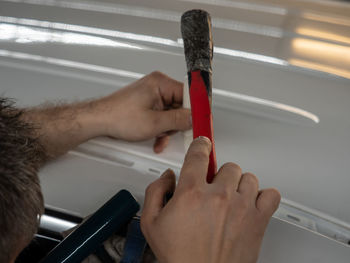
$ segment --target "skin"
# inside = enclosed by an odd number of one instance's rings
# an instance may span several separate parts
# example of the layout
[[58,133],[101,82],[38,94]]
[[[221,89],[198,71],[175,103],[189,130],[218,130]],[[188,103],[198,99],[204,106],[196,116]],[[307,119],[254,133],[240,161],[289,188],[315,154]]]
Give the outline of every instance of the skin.
[[[248,173],[242,174],[241,168],[233,163],[227,163],[221,167],[212,184],[206,183],[206,179],[211,145],[209,138],[201,137],[193,141],[187,153],[181,172],[177,187],[174,173],[168,169],[162,176],[148,187],[146,191],[144,208],[141,219],[142,230],[149,244],[160,262],[165,263],[180,262],[184,263],[189,262],[252,263],[256,262],[265,230],[272,215],[278,207],[280,200],[280,193],[274,189],[259,190],[258,181],[255,175]],[[164,195],[169,192],[174,192],[172,199],[163,207]]]
[[[193,141],[186,155],[177,187],[174,172],[168,170],[147,188],[141,223],[142,230],[149,244],[160,262],[226,262],[249,263],[256,262],[264,232],[271,216],[277,208],[280,201],[280,195],[276,189],[259,190],[257,178],[249,173],[243,174],[237,164],[227,163],[221,167],[212,184],[205,183],[211,146],[208,138],[200,138]],[[108,96],[93,100],[72,104],[49,106],[27,109],[22,117],[26,121],[32,123],[37,127],[36,132],[45,149],[49,159],[55,158],[89,139],[99,136],[107,136],[128,141],[139,141],[155,138],[154,151],[158,153],[164,150],[168,143],[170,135],[179,130],[188,130],[191,126],[191,114],[189,110],[181,108],[182,100],[183,84],[159,72],[154,72]],[[173,198],[163,207],[164,194],[174,192]]]
[[[154,72],[109,95],[98,99],[69,104],[55,105],[48,104],[33,108],[24,109],[24,113],[21,118],[35,127],[35,132],[44,148],[48,160],[56,158],[86,141],[99,136],[108,136],[117,139],[129,141],[140,141],[155,138],[154,149],[156,153],[162,152],[168,144],[170,135],[177,131],[191,129],[191,110],[181,108],[183,92],[183,83],[177,81],[160,72]],[[27,242],[19,242],[19,246],[14,255],[13,260],[17,257],[20,251],[27,246]]]
[[97,136],[108,136],[118,139],[129,141],[140,141],[155,138],[154,149],[156,153],[162,152],[168,143],[170,135],[179,130],[188,130],[191,126],[191,114],[189,110],[181,108],[182,100],[183,84],[159,72],[154,72],[119,90],[108,96],[98,99],[72,104],[53,106],[47,106],[27,109],[23,117],[25,121],[33,123],[38,127],[37,134],[45,148],[49,159],[53,159],[84,142]]

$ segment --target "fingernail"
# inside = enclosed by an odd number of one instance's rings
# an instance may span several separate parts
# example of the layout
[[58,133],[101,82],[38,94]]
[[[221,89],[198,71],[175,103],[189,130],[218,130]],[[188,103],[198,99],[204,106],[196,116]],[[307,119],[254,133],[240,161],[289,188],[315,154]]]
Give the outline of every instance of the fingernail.
[[172,169],[168,168],[160,177],[161,178],[165,178],[169,173],[173,172]]
[[209,144],[211,145],[211,141],[208,137],[204,136],[199,136],[195,139],[198,140],[204,140]]

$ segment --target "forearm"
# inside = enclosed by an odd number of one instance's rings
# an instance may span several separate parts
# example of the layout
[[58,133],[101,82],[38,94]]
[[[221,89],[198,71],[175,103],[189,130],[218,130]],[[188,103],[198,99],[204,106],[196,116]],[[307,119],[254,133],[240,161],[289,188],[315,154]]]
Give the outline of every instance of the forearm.
[[25,109],[22,119],[36,127],[36,134],[46,151],[48,158],[52,159],[64,153],[89,139],[99,136],[109,136],[118,139],[129,141],[141,141],[156,137],[154,149],[158,154],[166,147],[168,135],[178,130],[185,130],[191,128],[191,111],[177,107],[182,103],[182,96],[183,88],[181,83],[159,72],[154,72],[120,90],[99,99],[71,104],[51,105]]
[[25,109],[22,117],[24,121],[32,124],[35,128],[35,134],[39,139],[45,150],[48,159],[53,159],[65,153],[71,149],[88,140],[97,136],[103,135],[103,125],[99,123],[100,119],[98,115],[99,111],[98,100],[91,100],[93,101],[82,102],[71,104],[51,105]]

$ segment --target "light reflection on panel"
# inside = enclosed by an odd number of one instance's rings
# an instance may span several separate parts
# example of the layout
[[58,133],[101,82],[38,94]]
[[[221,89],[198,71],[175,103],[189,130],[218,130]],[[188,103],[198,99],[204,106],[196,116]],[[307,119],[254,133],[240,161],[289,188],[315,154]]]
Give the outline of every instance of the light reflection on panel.
[[292,41],[292,48],[297,54],[301,54],[307,57],[313,57],[320,60],[329,60],[338,61],[344,63],[350,63],[350,47],[334,44],[313,40],[307,39],[297,38]]
[[[18,42],[22,43],[39,41],[56,42],[74,44],[84,44],[114,46],[139,49],[144,47],[125,43],[102,37],[122,38],[126,40],[137,41],[178,48],[182,48],[182,38],[175,41],[171,39],[120,31],[69,24],[13,17],[0,16],[0,22],[4,22],[0,30],[1,34],[0,39],[6,40],[13,39]],[[305,61],[311,63],[294,63],[293,65],[326,72],[344,77],[348,77],[347,70],[342,69],[335,66],[331,70],[311,65],[313,61],[307,58],[313,58],[322,59],[338,61],[339,60],[344,64],[350,64],[350,47],[332,44],[308,39],[297,38],[292,41],[292,47],[296,54],[301,54]],[[243,58],[248,60],[257,61],[284,66],[289,66],[288,61],[274,57],[248,52],[220,47],[214,47],[214,53],[237,58]],[[98,38],[96,35],[103,36]],[[289,60],[295,59],[291,57]]]
[[234,21],[230,19],[216,18],[212,18],[212,27],[217,28],[229,30],[254,34],[277,38],[282,38],[283,36],[283,29],[282,29],[278,27],[268,26],[260,24],[256,24],[239,21]]
[[275,64],[283,66],[287,66],[288,64],[285,60],[279,59],[274,57],[257,54],[243,51],[230,49],[219,47],[214,47],[214,53],[219,54],[236,57],[239,57],[256,61],[259,61],[267,63]]
[[[144,7],[135,5],[131,7],[128,5],[113,3],[102,3],[95,1],[84,2],[76,1],[68,1],[60,0],[62,1],[53,0],[49,1],[45,0],[5,0],[9,2],[19,2],[36,5],[51,6],[72,9],[105,13],[124,15],[172,22],[180,22],[181,12]],[[282,37],[282,29],[275,27],[243,22],[245,21],[238,21],[230,19],[218,19],[214,17],[212,18],[213,27],[262,35],[273,37]],[[241,4],[241,7],[254,6],[260,6],[260,9],[264,9],[261,5]],[[282,9],[276,8],[275,12],[286,12]],[[265,10],[269,8],[265,8]]]
[[292,65],[300,67],[309,68],[313,70],[321,71],[332,74],[340,76],[346,78],[350,79],[350,71],[346,70],[343,70],[336,67],[332,67],[327,65],[307,61],[298,59],[290,59],[288,62]]
[[[17,59],[33,61],[42,62],[54,65],[97,72],[114,75],[132,78],[137,79],[143,77],[144,75],[140,73],[132,72],[119,69],[84,63],[73,61],[41,56],[19,52],[15,52],[6,50],[0,50],[0,56]],[[281,103],[246,95],[218,89],[213,89],[213,94],[222,98],[228,99],[232,101],[237,100],[248,103],[248,105],[256,105],[263,106],[259,108],[262,112],[264,107],[275,109],[294,114],[310,120],[315,123],[319,123],[319,118],[314,114],[299,108],[288,105]]]
[[[232,101],[230,102],[234,104],[235,100],[237,105],[240,102],[246,102],[250,107],[250,104],[254,105],[254,104],[259,106],[259,113],[264,112],[265,108],[280,110],[282,112],[286,112],[294,114],[297,116],[310,120],[315,123],[319,123],[320,121],[319,117],[312,113],[302,109],[289,105],[277,102],[256,97],[233,92],[224,90],[218,89],[213,88],[213,93],[216,97],[216,100],[220,101],[222,105],[224,104],[223,99],[228,99]],[[277,116],[280,112],[276,111],[271,115]],[[289,119],[290,117],[286,115],[282,116],[283,119]],[[214,106],[218,106],[215,103]],[[242,104],[240,107],[242,108]],[[220,105],[220,103],[217,104]]]
[[314,37],[316,38],[333,41],[337,42],[341,42],[346,44],[350,44],[350,37],[345,37],[347,36],[337,34],[327,31],[323,31],[311,28],[301,27],[296,29],[296,33],[306,36]]
[[218,6],[233,8],[258,12],[262,12],[271,14],[282,15],[286,15],[287,13],[287,9],[283,7],[279,6],[273,6],[266,3],[261,4],[257,3],[249,2],[245,1],[239,2],[240,1],[219,0],[180,0],[178,1],[188,2]]
[[[35,27],[40,27],[58,30],[63,30],[77,32],[81,32],[86,34],[90,34],[99,35],[130,40],[146,42],[154,44],[159,44],[173,47],[182,48],[183,44],[182,38],[176,41],[169,39],[151,36],[149,35],[137,34],[129,32],[124,32],[113,30],[108,30],[106,29],[89,27],[77,25],[37,20],[20,18],[8,17],[0,16],[0,22],[20,24]],[[253,53],[219,47],[214,47],[214,53],[222,54],[227,56],[243,58],[250,60],[258,61],[280,65],[284,66],[288,65],[286,61],[276,58]]]
[[[283,66],[287,66],[288,64],[285,60],[279,59],[275,57],[267,56],[254,53],[231,49],[216,46],[215,45],[213,50],[214,54],[218,54],[235,57],[241,58],[268,63],[275,64]],[[183,45],[183,39],[178,39],[177,41],[182,48]]]
[[64,32],[48,30],[33,28],[22,26],[0,23],[0,41],[5,42],[3,41],[22,43],[47,43],[45,42],[79,45],[89,45],[111,47],[118,47],[136,49],[142,49],[141,47],[124,43],[109,39],[84,34],[68,32]]
[[297,38],[292,41],[292,48],[295,54],[300,55],[305,58],[310,58],[312,63],[314,61],[327,65],[334,65],[333,67],[340,69],[344,69],[350,67],[350,47],[334,44],[324,42],[310,39]]
[[339,25],[348,26],[350,27],[350,19],[345,17],[338,17],[327,14],[320,14],[309,12],[304,12],[302,15],[303,18],[316,21],[327,23],[330,23]]
[[116,75],[116,76],[127,77],[137,79],[142,77],[145,75],[138,73],[124,70],[96,65],[85,63],[74,61],[42,56],[19,52],[15,52],[7,50],[0,49],[0,56],[5,57],[31,61],[42,62],[49,64],[60,66],[85,70],[102,73]]
[[15,24],[21,24],[21,25],[37,27],[53,29],[66,31],[79,32],[83,33],[88,34],[100,35],[110,37],[147,42],[158,44],[161,44],[169,46],[179,46],[174,40],[159,37],[149,36],[151,35],[136,34],[129,32],[125,32],[100,28],[90,27],[71,24],[62,23],[47,21],[38,20],[22,18],[8,17],[4,16],[0,16],[0,22]]

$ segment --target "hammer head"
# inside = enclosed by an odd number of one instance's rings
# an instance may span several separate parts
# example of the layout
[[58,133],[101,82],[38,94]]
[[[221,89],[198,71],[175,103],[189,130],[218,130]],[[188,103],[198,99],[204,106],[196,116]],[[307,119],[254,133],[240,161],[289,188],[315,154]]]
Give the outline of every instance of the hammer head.
[[201,70],[206,71],[211,73],[212,70],[211,63],[213,55],[213,44],[212,39],[211,20],[210,16],[206,11],[200,10],[191,10],[184,13],[181,18],[181,29],[184,45],[184,49],[187,66],[188,71]]

